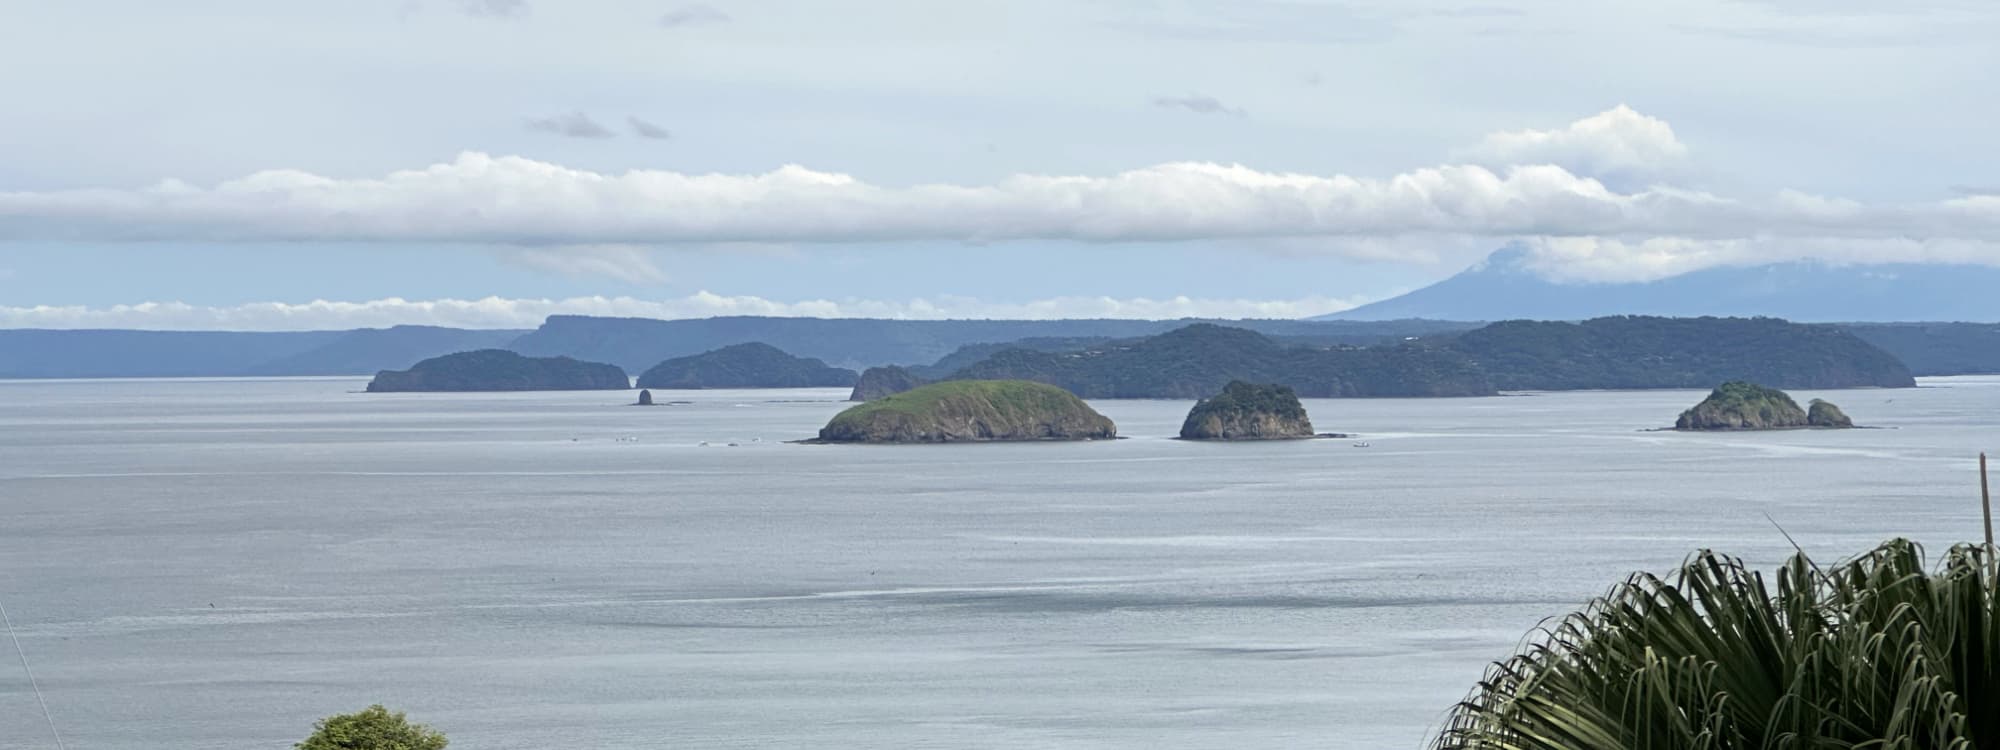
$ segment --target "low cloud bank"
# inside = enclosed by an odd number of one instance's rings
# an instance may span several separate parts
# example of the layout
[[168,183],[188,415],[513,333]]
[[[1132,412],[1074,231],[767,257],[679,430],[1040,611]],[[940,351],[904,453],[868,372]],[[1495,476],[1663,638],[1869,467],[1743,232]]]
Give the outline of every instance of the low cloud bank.
[[940,319],[992,318],[997,319],[1122,318],[1134,319],[1213,318],[1295,318],[1340,311],[1367,300],[1320,298],[1285,300],[1212,299],[1183,297],[1162,298],[1061,297],[1024,302],[994,302],[955,297],[903,300],[842,299],[783,302],[752,296],[727,296],[704,292],[680,298],[660,300],[597,296],[560,299],[511,299],[507,298],[415,300],[395,298],[358,302],[316,301],[304,303],[265,302],[230,306],[197,306],[172,301],[101,307],[73,306],[0,307],[0,328],[200,330],[278,331],[283,330],[329,330],[414,324],[469,328],[534,328],[550,315],[564,314],[672,319],[736,315],[849,318]]

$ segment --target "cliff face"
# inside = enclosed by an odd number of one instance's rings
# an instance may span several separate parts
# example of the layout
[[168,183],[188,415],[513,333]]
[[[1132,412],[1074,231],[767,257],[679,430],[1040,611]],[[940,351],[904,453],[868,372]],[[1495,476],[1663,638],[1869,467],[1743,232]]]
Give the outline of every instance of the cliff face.
[[1852,421],[1838,406],[1823,400],[1815,399],[1810,402],[1807,417],[1807,421],[1810,426],[1828,428],[1850,428],[1855,426]]
[[846,387],[855,385],[857,376],[853,371],[829,366],[817,359],[795,357],[769,345],[754,342],[729,346],[696,355],[665,360],[642,373],[638,381],[638,387],[664,389]]
[[921,443],[1107,439],[1117,436],[1115,425],[1071,393],[1052,386],[1022,381],[952,381],[929,385],[854,406],[834,417],[818,435],[821,442],[896,443]]
[[927,381],[919,377],[902,367],[893,366],[871,367],[861,373],[848,400],[858,402],[870,401],[923,386]]
[[1316,434],[1307,414],[1292,388],[1280,385],[1257,385],[1233,380],[1218,394],[1197,403],[1190,411],[1181,429],[1180,438],[1203,440],[1249,440],[1303,438]]
[[1717,388],[1702,402],[1681,414],[1675,425],[1678,430],[1752,430],[1794,428],[1808,426],[1808,415],[1791,397],[1782,391],[1740,381],[1726,383]]
[[626,372],[614,365],[579,361],[565,357],[529,358],[506,350],[478,350],[425,359],[407,370],[379,372],[366,388],[370,392],[444,392],[578,390],[624,390],[632,387]]

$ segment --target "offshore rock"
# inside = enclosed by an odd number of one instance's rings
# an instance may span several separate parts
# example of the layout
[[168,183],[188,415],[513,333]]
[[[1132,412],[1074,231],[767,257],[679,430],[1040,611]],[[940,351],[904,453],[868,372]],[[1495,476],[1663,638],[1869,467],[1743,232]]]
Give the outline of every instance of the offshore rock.
[[1795,428],[1808,426],[1808,414],[1787,394],[1782,391],[1742,381],[1732,381],[1719,386],[1702,402],[1682,413],[1676,423],[1676,430],[1759,430]]
[[1293,389],[1282,385],[1261,385],[1232,380],[1219,394],[1200,401],[1189,412],[1180,431],[1180,438],[1194,440],[1258,440],[1311,438],[1316,435],[1306,412]]
[[1855,426],[1852,420],[1837,406],[1824,400],[1814,399],[1809,404],[1807,420],[1809,426],[1827,428],[1851,428]]

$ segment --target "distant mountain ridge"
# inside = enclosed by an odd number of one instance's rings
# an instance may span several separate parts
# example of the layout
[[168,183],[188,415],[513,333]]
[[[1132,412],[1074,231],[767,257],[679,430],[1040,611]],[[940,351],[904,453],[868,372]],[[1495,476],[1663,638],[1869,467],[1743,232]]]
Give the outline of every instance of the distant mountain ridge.
[[338,339],[346,332],[330,331],[266,333],[252,332],[9,329],[0,331],[0,378],[18,379],[39,378],[192,377],[248,374],[251,369],[268,361],[298,355]]
[[397,326],[385,329],[277,332],[0,329],[0,378],[230,377],[316,375],[370,375],[382,370],[405,369],[424,359],[460,351],[503,347],[524,333],[519,330],[477,330],[414,326]]
[[424,359],[454,352],[506,348],[527,331],[521,330],[460,329],[429,326],[396,326],[388,329],[360,329],[348,331],[318,347],[263,363],[251,368],[248,374],[270,376],[348,374],[407,368]]
[[[241,377],[245,376],[358,375],[406,368],[424,359],[469,350],[500,348],[535,356],[568,356],[582,360],[616,363],[636,373],[665,360],[749,342],[770,343],[789,353],[854,369],[898,363],[924,379],[938,379],[1007,349],[1073,351],[1120,340],[1138,339],[1203,322],[1256,331],[1283,345],[1328,347],[1437,342],[1486,325],[1480,322],[1429,320],[1245,320],[1047,320],[1043,321],[831,319],[752,317],[669,320],[556,316],[538,330],[474,330],[419,326],[343,331],[256,332],[0,329],[0,378]],[[2000,373],[2000,323],[1854,323],[1838,325],[1901,359],[1917,375]]]
[[[405,369],[424,359],[464,351],[501,347],[531,356],[570,356],[582,360],[614,363],[638,373],[662,361],[748,342],[772,343],[789,352],[852,369],[885,364],[927,365],[971,343],[1001,344],[1037,337],[1103,340],[1151,335],[1194,322],[1111,319],[1039,320],[919,320],[732,317],[674,320],[554,316],[537,330],[463,329],[407,325],[381,329],[271,332],[34,329],[0,329],[0,378],[232,377],[318,375],[371,375],[382,370]],[[1326,344],[1365,344],[1466,329],[1468,324],[1433,321],[1312,322],[1293,320],[1228,321],[1231,325]]]
[[1835,265],[1813,262],[1797,262],[1748,267],[1716,267],[1649,282],[1621,283],[1559,283],[1547,280],[1527,266],[1527,250],[1509,246],[1493,253],[1484,262],[1435,284],[1389,299],[1320,317],[1314,320],[1362,321],[1413,318],[1444,320],[1579,320],[1613,315],[1755,317],[1772,317],[1801,322],[2000,321],[2000,269],[1985,266],[1929,264]]
[[1076,351],[1056,352],[1009,348],[951,374],[950,379],[1026,380],[1059,386],[1085,398],[1148,398],[1193,399],[1213,395],[1236,380],[1281,384],[1295,389],[1298,396],[1314,398],[1472,396],[1494,395],[1495,389],[1471,359],[1445,348],[1393,345],[1366,348],[1288,346],[1251,330],[1199,323],[1147,338],[1114,341]]
[[795,356],[819,359],[832,366],[855,370],[886,364],[928,365],[968,344],[1012,342],[1030,338],[1133,338],[1154,335],[1199,322],[1215,322],[1271,335],[1308,336],[1325,343],[1366,344],[1471,327],[1464,324],[1435,321],[1316,322],[1295,320],[1245,320],[1241,321],[1092,319],[1032,320],[912,320],[845,318],[724,317],[670,320],[552,315],[543,326],[517,340],[510,348],[531,356],[565,355],[587,360],[616,363],[636,372],[665,360],[698,354],[734,344],[760,341]]
[[1752,380],[1784,388],[1914,387],[1911,370],[1896,357],[1839,326],[1795,323],[1771,318],[1674,318],[1639,316],[1614,316],[1573,323],[1557,321],[1504,321],[1458,335],[1445,345],[1473,359],[1501,390],[1631,389],[1700,388],[1727,381]]
[[2000,324],[1986,323],[1870,323],[1866,324],[1846,324],[1841,326],[1862,339],[1889,352],[1907,365],[1918,375],[1956,375],[1993,373],[2000,372]]
[[1114,340],[1068,350],[1007,348],[949,374],[949,379],[1021,379],[1057,385],[1086,398],[1200,398],[1234,380],[1253,380],[1291,387],[1307,398],[1477,396],[1504,390],[1646,389],[1701,388],[1723,381],[1749,379],[1798,388],[1914,387],[1911,371],[1895,357],[1838,326],[1793,323],[1769,318],[1679,318],[1617,316],[1579,322],[1505,321],[1458,334],[1364,348],[1287,345],[1252,331],[1200,323],[1147,338]]

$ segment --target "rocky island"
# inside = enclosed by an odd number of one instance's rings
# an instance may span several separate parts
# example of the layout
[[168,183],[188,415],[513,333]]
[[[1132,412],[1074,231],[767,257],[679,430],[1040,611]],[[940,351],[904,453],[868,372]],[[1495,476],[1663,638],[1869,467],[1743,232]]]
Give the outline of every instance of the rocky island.
[[1802,408],[1785,392],[1742,381],[1732,381],[1719,386],[1703,401],[1680,415],[1675,430],[1765,430],[1813,427],[1837,428],[1854,427],[1853,423],[1833,404],[1815,399],[1810,412]]
[[929,382],[900,366],[889,366],[871,367],[861,373],[848,400],[858,402],[870,401],[917,388]]
[[1829,402],[1819,399],[1814,399],[1810,402],[1807,414],[1807,426],[1831,428],[1850,428],[1855,426],[1851,419],[1837,406]]
[[695,355],[662,361],[640,375],[637,385],[642,388],[667,389],[847,387],[855,385],[858,375],[852,370],[831,367],[818,359],[796,357],[768,344],[751,342],[728,346]]
[[616,365],[581,361],[565,357],[533,358],[505,350],[486,349],[451,354],[423,360],[407,370],[385,370],[377,373],[366,388],[367,392],[463,392],[585,390],[623,390],[631,388],[630,378]]
[[964,380],[935,383],[851,407],[832,418],[813,443],[929,443],[1115,439],[1116,426],[1073,394],[1058,387],[1033,382]]
[[1294,390],[1288,386],[1251,384],[1241,381],[1230,381],[1219,394],[1199,401],[1189,412],[1180,431],[1180,438],[1190,440],[1261,440],[1310,438],[1315,436],[1313,427]]

